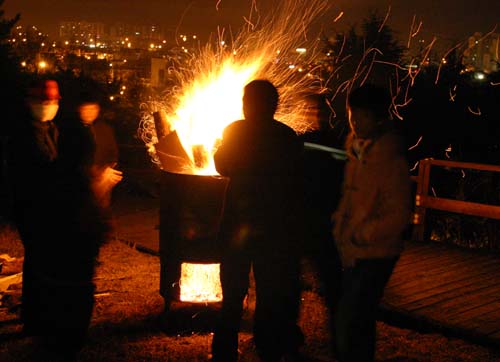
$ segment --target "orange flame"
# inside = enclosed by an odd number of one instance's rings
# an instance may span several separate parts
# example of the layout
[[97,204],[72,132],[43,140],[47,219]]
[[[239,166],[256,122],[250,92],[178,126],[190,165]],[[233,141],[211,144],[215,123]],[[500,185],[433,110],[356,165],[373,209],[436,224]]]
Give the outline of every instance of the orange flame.
[[[328,7],[326,0],[307,0],[297,1],[290,0],[281,2],[279,7],[265,20],[247,18],[245,27],[229,46],[223,32],[219,34],[216,48],[209,44],[181,64],[170,71],[177,86],[172,88],[165,100],[147,104],[150,110],[162,110],[166,112],[171,131],[175,130],[185,151],[191,159],[193,166],[189,173],[204,175],[217,175],[212,159],[217,139],[221,138],[223,129],[230,123],[242,117],[242,95],[244,86],[252,80],[259,78],[267,78],[276,85],[280,93],[280,106],[275,118],[292,127],[299,133],[308,129],[304,114],[306,105],[303,95],[312,91],[322,90],[309,67],[316,55],[317,38],[310,42],[307,38],[307,29],[314,19]],[[150,151],[154,162],[158,162],[153,145],[158,141],[155,137],[153,117],[150,112],[144,114],[139,131]],[[201,148],[204,155],[202,165],[196,159]],[[296,51],[301,46],[301,52]],[[303,47],[307,45],[307,52]]]

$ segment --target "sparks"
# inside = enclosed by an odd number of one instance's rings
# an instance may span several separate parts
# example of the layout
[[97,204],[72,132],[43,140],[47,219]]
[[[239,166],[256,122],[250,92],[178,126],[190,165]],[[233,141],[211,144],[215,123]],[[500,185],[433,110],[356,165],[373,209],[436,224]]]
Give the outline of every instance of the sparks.
[[409,151],[414,149],[419,146],[419,145],[423,139],[423,136],[420,136],[416,144],[408,148]]
[[480,116],[481,116],[481,111],[479,107],[478,106],[477,110],[473,110],[469,105],[468,108],[469,112],[473,114],[473,115]]
[[343,17],[344,13],[342,10],[333,21],[334,23],[338,21],[339,19]]
[[[304,95],[313,89],[317,90],[317,80],[313,77],[308,77],[298,71],[301,67],[290,69],[287,64],[311,64],[317,53],[318,40],[310,41],[305,54],[299,54],[295,51],[298,43],[303,43],[307,36],[305,30],[319,14],[326,10],[329,1],[323,0],[303,1],[297,2],[289,0],[284,2],[266,19],[254,19],[251,13],[245,21],[246,25],[235,39],[221,46],[223,31],[219,31],[219,38],[215,47],[209,43],[198,52],[191,54],[186,63],[174,66],[171,73],[177,85],[171,89],[164,100],[152,102],[155,107],[160,107],[166,114],[170,130],[175,130],[184,149],[195,166],[185,172],[204,175],[212,175],[216,173],[212,155],[225,127],[230,123],[242,117],[242,95],[244,86],[253,79],[262,78],[268,79],[276,85],[280,92],[280,106],[275,117],[299,132],[307,130],[304,114],[306,103]],[[154,150],[154,143],[158,141],[155,135],[154,121],[151,112],[151,101],[144,105],[144,111],[139,131],[141,137],[151,151],[153,160],[159,162]],[[199,151],[201,146],[205,154],[203,166],[195,163],[195,150]]]

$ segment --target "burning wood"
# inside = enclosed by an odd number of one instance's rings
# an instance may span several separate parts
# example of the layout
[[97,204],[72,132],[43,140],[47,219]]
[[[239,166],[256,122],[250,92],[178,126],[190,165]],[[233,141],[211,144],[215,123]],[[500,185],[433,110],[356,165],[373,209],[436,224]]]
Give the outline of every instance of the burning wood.
[[[279,7],[263,20],[254,18],[258,12],[251,12],[242,31],[231,42],[224,40],[224,32],[220,33],[216,48],[209,44],[198,52],[172,69],[174,86],[166,100],[151,102],[148,107],[156,113],[146,112],[141,122],[140,132],[155,162],[160,163],[166,174],[162,182],[162,204],[160,234],[160,254],[164,254],[162,261],[164,273],[161,293],[165,296],[166,306],[174,293],[172,284],[180,288],[180,299],[184,301],[216,301],[222,299],[217,265],[187,264],[197,251],[195,245],[203,249],[217,242],[201,236],[209,231],[211,238],[216,238],[214,216],[220,217],[225,189],[224,182],[203,177],[198,180],[185,178],[186,174],[195,175],[218,175],[215,168],[213,156],[224,128],[230,123],[242,118],[242,99],[244,86],[254,79],[267,78],[280,89],[280,107],[275,117],[298,131],[305,131],[309,126],[304,113],[308,106],[304,95],[319,89],[318,82],[305,66],[312,63],[316,53],[317,40],[308,41],[307,27],[329,6],[326,0],[296,1],[282,1]],[[307,43],[309,47],[298,50],[297,45]],[[220,209],[206,211],[214,205],[221,205]],[[180,277],[176,267],[183,269]],[[194,205],[185,205],[195,199]],[[201,231],[199,227],[208,228]],[[206,254],[215,253],[209,250]],[[183,249],[189,249],[187,254]]]
[[222,291],[220,279],[220,264],[205,264],[183,263],[182,262],[181,269],[180,289],[181,288],[180,300],[184,302],[207,303],[219,302],[222,301]]
[[[322,89],[317,80],[306,66],[311,63],[317,53],[318,37],[308,40],[307,28],[328,6],[328,2],[323,0],[301,1],[281,1],[279,8],[269,14],[267,19],[254,18],[258,12],[252,12],[239,34],[229,42],[225,37],[224,32],[220,32],[216,48],[209,43],[197,53],[189,54],[189,59],[183,59],[179,66],[172,69],[172,81],[176,84],[164,100],[148,103],[149,108],[162,112],[154,116],[149,112],[145,112],[141,122],[140,133],[155,161],[161,164],[163,169],[168,171],[172,160],[168,160],[166,168],[163,164],[166,157],[177,159],[179,153],[170,154],[168,149],[163,148],[165,128],[175,132],[191,163],[182,163],[183,173],[203,175],[217,175],[212,156],[216,150],[217,140],[221,138],[223,129],[230,123],[242,118],[242,98],[244,85],[257,78],[267,78],[280,89],[280,105],[276,117],[299,132],[304,131],[309,127],[303,113],[307,106],[304,95]],[[297,44],[308,44],[307,48],[297,48]],[[174,160],[174,170],[178,168]]]

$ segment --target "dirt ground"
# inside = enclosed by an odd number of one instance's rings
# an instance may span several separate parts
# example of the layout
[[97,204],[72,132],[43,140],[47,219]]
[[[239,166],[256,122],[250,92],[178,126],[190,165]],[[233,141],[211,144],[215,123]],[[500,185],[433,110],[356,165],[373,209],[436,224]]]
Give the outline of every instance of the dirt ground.
[[[208,361],[212,337],[209,322],[213,316],[212,308],[201,308],[196,313],[177,305],[179,315],[184,316],[182,327],[170,332],[162,317],[163,301],[159,293],[160,266],[158,257],[140,252],[119,241],[111,241],[101,249],[95,281],[97,288],[95,298],[96,302],[88,342],[79,357],[79,361]],[[500,361],[500,355],[498,351],[434,333],[428,334],[395,327],[378,322],[377,361],[446,362],[489,362]],[[334,361],[328,350],[328,335],[326,323],[327,311],[318,292],[318,285],[313,274],[305,278],[300,324],[306,337],[303,353],[308,361]],[[21,326],[18,319],[18,306],[13,298],[9,301],[4,298],[0,307],[0,361],[37,361],[37,345],[31,338],[20,338]],[[5,264],[1,277],[7,273],[13,273],[21,267],[23,249],[16,232],[4,226],[0,230],[0,254],[7,254],[18,259]],[[250,331],[252,310],[252,303],[248,303],[240,335],[240,360],[244,362],[257,361]],[[203,320],[204,329],[197,322]]]

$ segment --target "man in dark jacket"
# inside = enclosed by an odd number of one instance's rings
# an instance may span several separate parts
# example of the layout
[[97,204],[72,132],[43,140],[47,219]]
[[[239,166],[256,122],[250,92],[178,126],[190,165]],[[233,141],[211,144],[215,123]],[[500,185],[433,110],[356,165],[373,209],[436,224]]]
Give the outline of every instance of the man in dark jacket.
[[252,265],[256,286],[256,306],[254,322],[254,340],[259,354],[264,361],[278,361],[284,354],[297,352],[302,342],[302,335],[296,323],[300,301],[298,244],[301,237],[301,217],[302,195],[301,182],[302,146],[293,130],[285,125],[273,119],[278,103],[278,92],[270,82],[263,80],[254,80],[245,87],[243,101],[244,119],[230,124],[224,131],[222,141],[214,157],[217,170],[220,174],[230,178],[226,199],[221,235],[225,253],[221,265],[221,280],[223,292],[223,300],[220,320],[215,331],[212,347],[214,361],[237,361],[238,334],[242,312],[242,304],[248,288],[249,271]]

